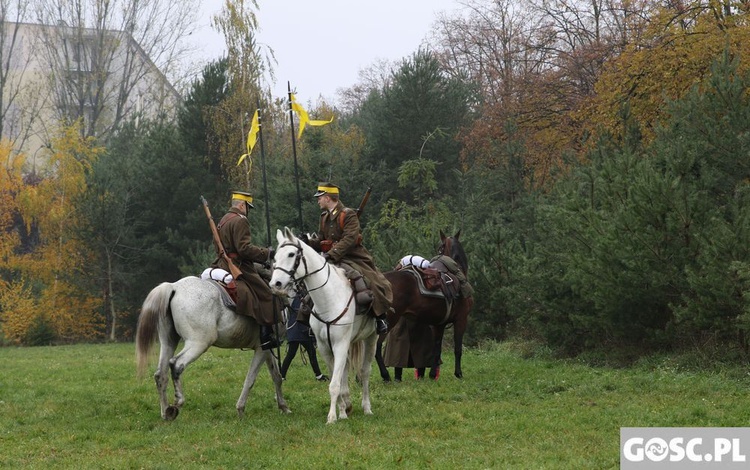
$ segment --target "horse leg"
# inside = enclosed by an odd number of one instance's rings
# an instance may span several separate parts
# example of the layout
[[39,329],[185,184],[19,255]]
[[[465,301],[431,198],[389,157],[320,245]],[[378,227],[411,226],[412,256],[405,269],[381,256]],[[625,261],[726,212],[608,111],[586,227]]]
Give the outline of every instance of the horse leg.
[[281,377],[276,364],[270,351],[265,351],[259,348],[256,348],[246,376],[240,396],[236,404],[237,413],[240,418],[244,417],[245,408],[249,393],[253,386],[264,362],[267,363],[276,391],[277,404],[282,411],[290,412],[283,398],[281,391]]
[[172,378],[175,390],[175,408],[181,408],[185,401],[182,387],[181,376],[187,366],[193,362],[205,352],[211,346],[206,343],[187,340],[182,350],[174,357],[169,360],[169,365],[171,370]]
[[336,407],[343,384],[342,380],[346,377],[345,372],[347,361],[348,348],[349,346],[348,341],[341,340],[339,343],[333,346],[333,350],[329,353],[331,357],[328,370],[332,370],[332,375],[329,387],[329,392],[331,400],[327,421],[328,424],[334,423],[337,420]]
[[382,344],[386,335],[379,335],[377,340],[375,354],[375,359],[379,369],[380,375],[384,382],[390,382],[391,378],[387,368],[384,363],[382,352]]
[[364,340],[363,361],[361,365],[359,374],[362,382],[362,406],[365,415],[372,415],[369,386],[369,381],[371,373],[371,367],[372,361],[376,353],[376,350],[379,339],[373,336]]
[[339,419],[347,419],[354,409],[351,402],[351,394],[349,386],[348,377],[349,371],[351,368],[350,358],[347,358],[346,365],[343,370],[342,374],[341,385],[338,401],[339,415]]
[[169,384],[169,377],[168,372],[170,368],[170,359],[174,353],[177,346],[178,340],[172,340],[168,338],[163,338],[160,340],[161,348],[157,368],[154,374],[154,378],[160,399],[160,412],[162,419],[171,421],[175,419],[179,413],[179,409],[169,405],[166,392]]
[[[339,382],[336,380],[340,380],[339,376],[334,375],[334,369],[335,359],[333,351],[329,347],[325,339],[318,339],[319,352],[323,359],[330,375],[330,379],[328,387],[331,398],[331,406],[329,410],[328,419],[329,424],[336,421],[334,394],[335,391],[336,400],[338,397],[338,390]],[[333,389],[335,385],[337,388]]]
[[461,313],[454,324],[454,348],[455,364],[454,375],[459,379],[463,378],[461,364],[463,344],[463,337],[467,327],[468,314],[469,304]]
[[284,399],[282,391],[282,385],[283,381],[278,364],[273,355],[270,351],[266,351],[267,355],[266,358],[266,362],[274,384],[278,408],[284,413],[291,413],[291,411]]
[[437,380],[439,376],[440,372],[441,357],[443,336],[444,336],[445,325],[433,327],[433,365],[430,371],[430,378]]

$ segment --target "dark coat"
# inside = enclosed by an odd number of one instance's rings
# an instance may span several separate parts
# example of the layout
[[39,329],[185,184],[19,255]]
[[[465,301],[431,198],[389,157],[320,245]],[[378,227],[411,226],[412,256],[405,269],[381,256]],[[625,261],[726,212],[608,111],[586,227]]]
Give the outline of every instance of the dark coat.
[[299,305],[298,299],[295,299],[295,303],[287,311],[287,342],[290,343],[295,342],[304,343],[313,341],[310,328],[306,325],[297,321],[297,309]]
[[[262,325],[270,325],[274,323],[273,296],[270,288],[257,272],[254,263],[263,263],[267,261],[269,256],[269,250],[252,244],[251,240],[249,220],[238,209],[233,207],[228,212],[221,220],[217,226],[221,243],[229,256],[242,272],[240,279],[236,280],[238,297],[237,308],[238,313],[251,316]],[[227,262],[223,257],[219,257],[211,266],[216,267],[229,271]]]
[[[373,291],[373,310],[376,316],[386,314],[392,303],[393,297],[390,283],[377,268],[370,253],[361,243],[361,229],[356,211],[346,207],[339,200],[337,206],[331,211],[325,211],[321,214],[318,240],[310,239],[310,245],[320,252],[322,240],[330,240],[334,243],[328,253],[333,264],[343,263],[347,264],[359,272],[365,279],[368,286]],[[344,214],[343,230],[339,218],[342,210]]]
[[433,366],[433,336],[431,326],[415,322],[403,316],[388,334],[385,345],[384,362],[387,367],[412,368],[421,368]]

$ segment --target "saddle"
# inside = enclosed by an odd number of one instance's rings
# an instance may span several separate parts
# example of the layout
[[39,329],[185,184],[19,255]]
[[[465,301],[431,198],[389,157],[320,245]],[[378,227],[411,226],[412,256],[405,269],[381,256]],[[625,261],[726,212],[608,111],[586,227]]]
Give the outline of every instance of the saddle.
[[346,276],[350,283],[350,285],[354,292],[356,308],[356,314],[360,315],[369,312],[374,298],[373,293],[367,285],[363,275],[357,270],[345,263],[341,263],[340,265],[344,270]]
[[432,297],[445,298],[448,302],[452,302],[460,297],[460,285],[459,280],[454,274],[431,267],[422,269],[412,265],[408,265],[401,269],[407,271],[414,275],[418,281],[419,288],[422,295]]

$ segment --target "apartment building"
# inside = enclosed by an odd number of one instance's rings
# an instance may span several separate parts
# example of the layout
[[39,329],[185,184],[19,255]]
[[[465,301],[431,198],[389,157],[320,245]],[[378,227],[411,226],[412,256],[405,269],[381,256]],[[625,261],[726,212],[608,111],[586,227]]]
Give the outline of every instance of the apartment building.
[[128,32],[71,27],[63,23],[54,26],[37,24],[4,22],[0,39],[0,86],[3,90],[0,105],[0,138],[12,140],[15,151],[27,154],[27,171],[38,171],[44,168],[46,153],[60,125],[81,119],[83,135],[105,138],[123,121],[139,116],[151,118],[164,114],[173,118],[182,98],[165,76]]

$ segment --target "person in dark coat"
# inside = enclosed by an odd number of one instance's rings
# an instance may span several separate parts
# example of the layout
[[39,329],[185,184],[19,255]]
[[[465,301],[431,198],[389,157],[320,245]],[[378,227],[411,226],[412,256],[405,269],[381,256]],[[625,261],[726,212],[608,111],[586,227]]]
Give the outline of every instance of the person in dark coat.
[[403,368],[415,368],[417,379],[423,378],[425,374],[425,369],[433,365],[433,335],[432,328],[428,325],[416,322],[408,317],[402,317],[391,330],[388,334],[385,345],[384,362],[387,367],[395,367],[395,381],[401,382]]
[[[371,311],[376,320],[376,325],[378,334],[386,333],[388,329],[386,315],[392,304],[393,296],[390,283],[375,265],[372,257],[368,250],[362,245],[362,235],[358,216],[355,210],[345,207],[340,198],[340,192],[338,186],[328,182],[320,182],[315,195],[322,210],[317,238],[313,237],[308,240],[309,245],[324,255],[329,262],[339,265],[347,265],[364,278],[367,287],[372,295],[372,306]],[[356,277],[352,277],[357,285]]]
[[[274,306],[273,295],[269,286],[259,275],[254,263],[267,263],[273,256],[273,249],[255,246],[251,241],[250,226],[247,216],[250,209],[255,208],[252,204],[252,194],[235,190],[232,194],[231,207],[221,220],[217,226],[220,240],[228,256],[242,273],[239,279],[235,279],[237,287],[237,302],[236,313],[254,318],[260,326],[261,342],[262,349],[267,350],[281,345],[273,334],[273,326],[278,316],[278,312],[274,312]],[[220,255],[211,265],[230,272],[229,267],[224,257]]]
[[316,353],[314,338],[308,325],[301,322],[297,321],[297,313],[300,307],[301,301],[300,297],[296,296],[293,300],[291,305],[287,310],[287,338],[288,350],[281,367],[281,377],[286,380],[286,375],[292,361],[296,355],[300,345],[304,348],[307,353],[311,367],[318,381],[327,381],[328,377],[321,372]]

